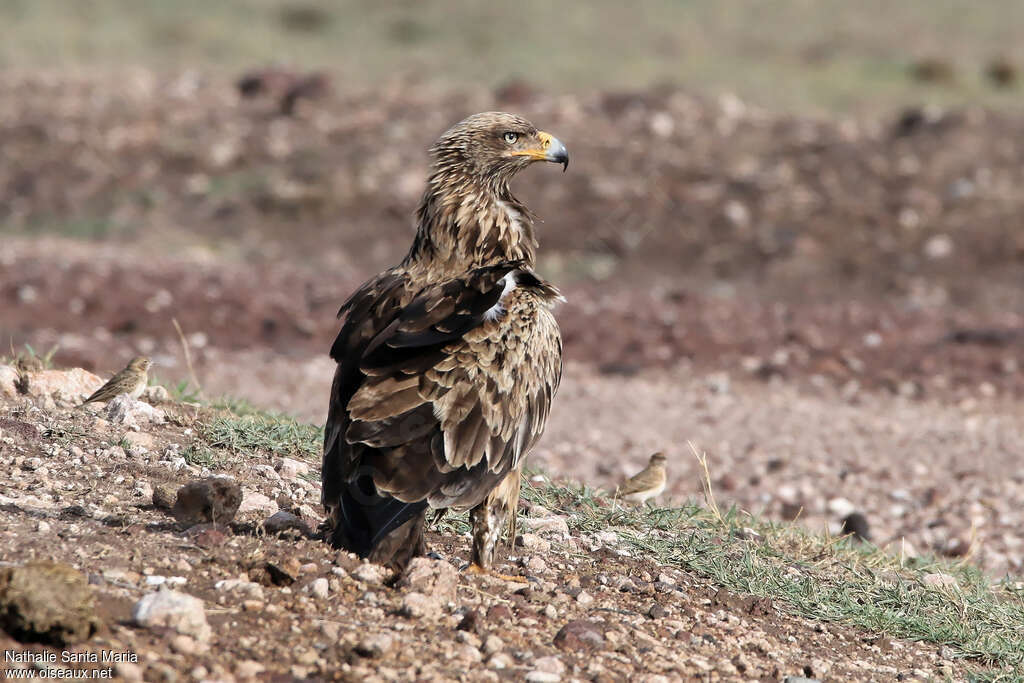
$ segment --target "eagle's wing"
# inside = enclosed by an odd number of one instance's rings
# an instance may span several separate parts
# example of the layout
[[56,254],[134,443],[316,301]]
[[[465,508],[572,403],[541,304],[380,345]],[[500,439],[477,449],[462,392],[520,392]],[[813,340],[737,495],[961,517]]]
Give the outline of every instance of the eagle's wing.
[[369,473],[377,492],[408,502],[427,500],[433,507],[476,505],[528,451],[543,430],[561,369],[561,341],[547,304],[558,292],[515,262],[478,269],[410,295],[408,281],[391,274],[368,284],[346,304],[346,322],[331,354],[339,361],[325,436],[324,475],[324,502],[330,504],[353,478]]

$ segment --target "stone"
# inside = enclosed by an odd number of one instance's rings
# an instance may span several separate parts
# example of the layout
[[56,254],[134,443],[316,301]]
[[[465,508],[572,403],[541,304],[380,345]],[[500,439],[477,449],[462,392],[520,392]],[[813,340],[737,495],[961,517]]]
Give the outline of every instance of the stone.
[[144,402],[137,400],[126,394],[121,394],[108,402],[104,411],[104,417],[110,423],[116,425],[122,425],[129,428],[138,428],[144,425],[153,424],[162,424],[167,420],[163,411]]
[[36,642],[61,647],[87,640],[95,634],[101,622],[95,613],[95,596],[86,576],[68,565],[47,561],[38,561],[21,566],[0,569],[0,627],[21,642]]
[[320,599],[326,599],[329,594],[329,584],[328,579],[321,577],[313,580],[309,585],[309,591],[313,597]]
[[557,656],[545,656],[534,661],[534,666],[535,670],[562,675],[566,670],[566,666]]
[[263,524],[264,530],[269,534],[279,534],[291,530],[295,530],[305,536],[312,536],[313,532],[309,525],[300,517],[287,511],[279,510],[264,521]]
[[445,604],[456,602],[459,577],[457,570],[450,564],[443,560],[436,560],[424,557],[417,557],[412,560],[398,583],[398,587],[402,589],[424,593],[440,603]]
[[104,384],[104,380],[92,373],[80,368],[74,368],[67,370],[44,370],[27,373],[27,393],[35,398],[51,397],[59,403],[70,405],[77,405]]
[[257,600],[264,600],[264,587],[257,583],[241,578],[237,579],[227,579],[218,581],[214,586],[215,590],[236,594],[246,599]]
[[262,517],[267,517],[276,513],[279,509],[278,503],[270,498],[258,492],[246,490],[242,493],[241,503],[237,509],[237,515],[245,515],[254,513]]
[[852,512],[842,519],[841,535],[850,535],[854,539],[860,541],[868,541],[871,539],[870,526],[865,516],[859,512]]
[[504,643],[501,638],[493,634],[489,634],[485,639],[482,646],[483,652],[488,655],[492,655],[502,651],[504,648]]
[[138,682],[143,680],[143,674],[142,667],[138,664],[130,662],[116,662],[113,666],[114,672],[118,679],[131,682]]
[[372,584],[380,584],[390,575],[390,571],[383,566],[371,563],[362,563],[352,571],[352,575],[356,580]]
[[386,633],[376,633],[367,635],[359,641],[355,647],[355,652],[362,657],[374,658],[379,657],[391,651],[394,646],[394,638],[390,635]]
[[177,492],[176,501],[172,510],[174,517],[182,524],[189,527],[197,524],[210,523],[221,525],[227,525],[234,519],[243,499],[240,487],[233,480],[222,477],[213,477],[191,482],[181,487]]
[[245,660],[238,662],[235,666],[235,676],[241,679],[250,679],[254,678],[266,670],[265,666],[258,662],[250,660]]
[[133,457],[137,457],[150,451],[157,447],[157,440],[153,435],[143,432],[138,432],[128,431],[123,435],[121,440],[126,444],[127,453]]
[[132,612],[132,621],[138,625],[147,628],[156,626],[171,628],[182,634],[191,636],[200,642],[207,642],[213,633],[206,618],[203,600],[187,594],[170,590],[164,590],[144,595],[134,606]]
[[292,458],[284,457],[275,464],[275,469],[282,479],[292,480],[309,473],[310,469],[308,464]]
[[9,365],[0,364],[0,396],[10,397],[14,397],[19,394],[18,385],[19,376],[17,370],[13,367]]
[[555,646],[564,651],[571,651],[599,649],[604,643],[604,637],[603,632],[599,625],[585,620],[573,620],[564,625],[555,636],[553,642]]
[[173,508],[177,498],[178,486],[172,483],[162,483],[152,487],[152,500],[153,506],[159,509],[170,512]]
[[401,607],[399,611],[402,616],[413,618],[430,618],[434,619],[438,618],[442,615],[441,604],[436,598],[415,591],[406,594],[403,598]]
[[537,534],[528,533],[517,536],[515,540],[515,545],[534,552],[548,552],[551,548],[551,543]]
[[171,402],[170,394],[167,389],[160,385],[154,385],[146,388],[140,397],[146,402],[153,405],[157,405]]
[[537,518],[525,517],[519,518],[519,522],[524,528],[534,532],[547,533],[553,533],[565,537],[569,536],[569,530],[567,522],[563,517],[554,515]]

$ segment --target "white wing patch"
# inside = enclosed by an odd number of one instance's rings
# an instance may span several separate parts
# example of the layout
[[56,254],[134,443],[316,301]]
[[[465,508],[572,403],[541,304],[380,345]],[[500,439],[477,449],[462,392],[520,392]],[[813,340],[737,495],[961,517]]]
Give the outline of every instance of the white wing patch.
[[516,271],[511,271],[502,278],[503,290],[499,300],[484,313],[484,320],[491,321],[499,318],[506,312],[505,303],[509,295],[515,288],[517,283],[515,277]]

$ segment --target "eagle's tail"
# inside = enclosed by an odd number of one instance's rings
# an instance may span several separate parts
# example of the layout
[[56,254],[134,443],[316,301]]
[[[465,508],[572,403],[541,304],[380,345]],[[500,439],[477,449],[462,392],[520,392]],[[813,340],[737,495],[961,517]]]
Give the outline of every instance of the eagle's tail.
[[334,547],[343,548],[375,563],[385,565],[400,573],[412,558],[425,552],[424,531],[426,511],[429,505],[424,501],[407,503],[387,495],[379,495],[370,476],[364,475],[351,482],[343,488],[334,515],[334,527],[329,538]]

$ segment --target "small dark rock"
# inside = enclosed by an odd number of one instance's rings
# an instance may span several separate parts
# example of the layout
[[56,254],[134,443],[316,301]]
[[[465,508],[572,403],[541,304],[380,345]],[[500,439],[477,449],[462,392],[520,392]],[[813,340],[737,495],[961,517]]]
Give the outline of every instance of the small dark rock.
[[479,633],[480,617],[479,612],[475,610],[469,610],[464,614],[462,619],[456,629],[463,631],[467,631],[471,633]]
[[190,527],[197,524],[210,523],[225,525],[232,521],[242,501],[242,492],[237,482],[221,477],[213,477],[188,483],[179,489],[172,513],[181,524]]
[[296,582],[296,577],[291,573],[278,565],[271,562],[266,562],[261,566],[250,572],[250,576],[254,581],[264,585],[285,586],[290,586]]
[[859,512],[852,512],[843,519],[841,533],[843,535],[850,535],[855,539],[859,541],[869,541],[871,537],[869,524],[865,516]]
[[564,625],[555,636],[553,642],[557,648],[568,651],[590,650],[602,647],[605,641],[602,630],[598,624],[584,620],[573,620]]
[[783,519],[791,521],[795,520],[803,513],[803,505],[798,503],[790,502],[782,502],[780,513]]
[[513,615],[511,609],[504,605],[494,605],[489,607],[486,614],[486,622],[493,624],[498,624],[510,622],[512,621]]
[[660,619],[665,618],[668,614],[667,610],[661,605],[655,602],[648,610],[647,615],[652,619]]
[[294,530],[307,537],[313,536],[313,532],[309,525],[299,516],[283,510],[279,510],[264,521],[263,526],[265,531],[269,534],[280,534],[290,530]]
[[100,622],[95,613],[94,595],[85,576],[68,565],[41,560],[18,567],[0,569],[0,626],[17,640],[24,642],[36,642],[54,646],[64,646],[89,639],[96,633]]

